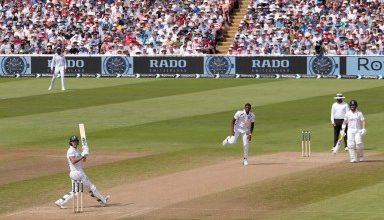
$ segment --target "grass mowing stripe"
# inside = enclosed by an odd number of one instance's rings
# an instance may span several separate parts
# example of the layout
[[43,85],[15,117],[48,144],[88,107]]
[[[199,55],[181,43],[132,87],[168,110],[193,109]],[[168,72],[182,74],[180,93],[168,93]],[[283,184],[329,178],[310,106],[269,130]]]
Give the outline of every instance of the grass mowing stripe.
[[[50,82],[50,78],[32,78],[12,79],[8,79],[10,80],[0,78],[0,82],[4,82],[0,88],[0,98],[7,99],[17,98],[29,96],[33,96],[47,94],[63,93],[60,89],[60,80],[55,82],[55,88],[51,91],[47,90]],[[98,79],[86,78],[66,78],[65,81],[67,92],[79,90],[96,88],[109,87],[128,84],[135,84],[144,83],[157,80],[159,79],[127,79],[123,78],[119,79],[109,78]]]
[[[88,135],[94,149],[104,148],[141,150],[168,151],[190,148],[197,146],[219,147],[222,140],[229,132],[229,124],[234,111],[216,113],[168,120],[139,125],[108,129],[97,131],[89,132]],[[257,119],[254,138],[251,147],[251,153],[256,154],[262,152],[293,151],[299,151],[300,131],[304,128],[311,130],[312,132],[313,151],[326,151],[330,150],[333,140],[333,131],[327,119],[329,116],[329,106],[323,103],[332,102],[329,95],[317,97],[275,104],[255,107],[255,111],[257,115]],[[372,106],[367,109],[365,116],[369,122],[369,133],[365,138],[365,145],[370,150],[381,151],[384,143],[380,136],[383,131],[381,126],[384,122],[383,114],[381,106]],[[367,102],[377,92],[377,88],[373,88],[358,92]],[[42,144],[38,141],[34,142],[30,142],[30,145],[39,146],[51,146],[57,143],[57,136],[46,140]],[[225,150],[230,151],[235,155],[239,154],[238,148],[226,148]],[[281,106],[284,106],[284,112],[294,112],[297,114],[279,114],[281,111]],[[308,106],[304,109],[297,109],[297,106]],[[312,112],[318,112],[315,116]]]
[[[260,182],[232,189],[221,193],[217,193],[167,207],[164,212],[166,217],[176,219],[191,215],[195,219],[203,219],[207,216],[214,217],[218,210],[222,210],[232,216],[228,207],[232,210],[247,210],[241,213],[240,219],[268,219],[272,220],[283,219],[291,220],[302,219],[339,219],[334,216],[328,218],[324,218],[300,212],[305,211],[309,213],[312,211],[317,212],[306,205],[323,201],[344,195],[348,193],[352,195],[361,190],[363,192],[366,187],[373,187],[384,182],[384,176],[380,174],[384,171],[384,161],[380,160],[374,160],[371,162],[361,163],[357,165],[348,163],[339,163],[270,179]],[[161,210],[156,212],[155,219],[164,219]],[[380,204],[384,201],[383,197],[377,197],[378,200],[368,202]],[[365,208],[364,200],[359,201],[356,199],[353,201]],[[336,207],[343,207],[344,200],[341,200]],[[168,215],[167,209],[173,209],[172,216]],[[194,207],[189,211],[181,208],[184,207]],[[321,208],[325,210],[333,205],[332,204]],[[356,205],[355,210],[357,212],[360,206]],[[285,217],[291,210],[293,212],[287,217]],[[347,212],[352,211],[349,209],[342,209]],[[298,218],[298,215],[303,215],[303,218]],[[147,216],[154,216],[151,212]],[[364,198],[364,193],[359,195]],[[350,219],[355,219],[349,214]],[[371,210],[367,206],[365,210]],[[145,219],[145,215],[139,217]],[[198,212],[195,210],[205,210]],[[382,157],[382,154],[376,158]]]
[[358,190],[356,190],[321,201],[303,206],[278,216],[271,219],[288,220],[324,219],[338,219],[342,220],[359,219],[384,219],[384,209],[382,205],[384,196],[384,183],[383,181],[372,186],[370,185]]
[[[243,97],[242,93],[247,94],[251,89],[263,91],[261,87],[275,86],[286,87],[283,89],[292,90],[292,85],[283,85],[274,83],[272,84],[251,85],[194,93],[129,102],[74,110],[21,117],[0,120],[0,131],[4,134],[6,134],[4,143],[12,143],[25,142],[33,140],[38,141],[43,141],[47,138],[57,137],[58,134],[63,134],[72,133],[80,118],[82,122],[86,123],[88,132],[100,131],[115,128],[121,128],[160,121],[192,116],[208,114],[230,109],[235,109],[231,106],[243,107],[237,100],[237,96]],[[306,119],[307,124],[312,122],[311,113],[319,111],[318,107],[309,112],[307,107],[322,105],[324,117],[317,115],[318,119],[326,121],[329,116],[325,116],[329,111],[329,107],[333,100],[324,96],[319,102],[308,102],[302,103],[302,108],[297,108],[297,106],[292,106],[290,111],[287,111],[277,104],[275,108],[267,110],[268,114],[261,114],[261,117],[271,117],[270,113],[274,111],[273,117],[287,117],[280,113],[286,113],[294,121],[300,122],[301,118]],[[267,97],[255,94],[256,99],[260,100],[253,105],[257,107],[264,104],[277,103],[279,99],[298,100],[300,95],[306,97],[313,98],[304,91],[310,88],[305,88],[305,90],[296,91],[298,95],[293,98],[288,94],[284,93],[278,97],[273,94]],[[34,137],[42,137],[40,138],[30,138],[18,135],[16,131],[21,127],[26,129],[33,127]],[[215,99],[219,96],[224,97],[230,98],[225,102],[216,102]],[[374,87],[370,95],[374,93],[380,92],[383,87]],[[307,115],[305,117],[301,117],[297,112]],[[3,130],[2,125],[7,125]],[[359,92],[364,94],[364,90]],[[228,118],[233,117],[230,114]],[[67,136],[61,136],[63,139]],[[45,128],[47,125],[50,129]],[[330,104],[323,104],[327,102]]]
[[[130,83],[122,85],[117,85],[106,87],[102,87],[92,88],[55,93],[42,94],[34,96],[28,96],[3,100],[0,110],[0,118],[10,117],[58,111],[103,105],[160,97],[184,94],[188,93],[204,91],[250,84],[259,84],[272,81],[239,80],[235,81],[220,80],[218,81],[191,81],[184,83],[186,79],[178,80],[161,80],[138,83]],[[90,80],[82,82],[83,84],[90,83]],[[136,79],[132,82],[138,82]],[[0,89],[0,94],[3,89]]]
[[[91,167],[84,167],[87,175],[97,186],[102,191],[103,188],[110,188],[120,184],[134,182],[165,174],[193,168],[218,162],[224,157],[228,158],[228,153],[223,151],[218,153],[216,149],[210,148],[200,148],[196,147],[196,149],[190,149],[143,157],[124,160],[108,164]],[[21,181],[0,185],[0,198],[2,198],[3,204],[0,209],[0,213],[11,211],[18,207],[26,207],[49,202],[53,202],[70,188],[70,182],[67,172]]]

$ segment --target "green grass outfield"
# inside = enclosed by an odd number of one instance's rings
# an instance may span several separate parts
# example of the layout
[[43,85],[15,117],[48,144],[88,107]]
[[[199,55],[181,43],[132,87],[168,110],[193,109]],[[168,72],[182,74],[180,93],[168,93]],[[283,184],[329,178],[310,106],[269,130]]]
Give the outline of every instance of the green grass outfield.
[[[380,137],[384,132],[384,81],[379,80],[275,79],[137,79],[121,78],[117,79],[71,78],[66,79],[67,88],[65,92],[60,91],[57,83],[54,92],[48,92],[49,78],[0,79],[0,149],[61,149],[65,152],[68,137],[72,134],[78,134],[78,123],[82,122],[86,124],[88,141],[92,149],[151,151],[155,155],[115,162],[110,164],[87,168],[87,173],[96,184],[103,188],[212,163],[241,155],[240,148],[221,148],[221,141],[229,132],[231,119],[235,111],[242,108],[245,102],[250,102],[256,115],[256,125],[250,154],[255,155],[269,152],[290,151],[299,151],[300,131],[304,129],[311,130],[313,151],[325,152],[330,150],[332,143],[332,129],[330,125],[330,108],[336,92],[342,92],[349,101],[352,97],[357,100],[361,111],[365,114],[368,132],[365,141],[367,152],[384,152],[384,139]],[[264,217],[274,219],[359,219],[384,219],[384,208],[376,204],[384,204],[384,183],[383,166],[371,166],[367,165],[360,167],[361,172],[352,172],[350,165],[345,165],[345,172],[352,175],[340,175],[341,179],[325,170],[310,175],[312,183],[323,183],[314,188],[309,184],[302,184],[300,190],[305,196],[296,197],[297,184],[292,184],[291,179],[300,180],[299,176],[291,176],[280,179],[269,180],[267,188],[283,196],[270,196],[270,192],[257,184],[246,186],[250,192],[260,196],[248,196],[241,188],[215,196],[223,197],[222,201],[241,200],[244,207],[251,208],[257,205],[256,199],[264,198],[270,209],[278,210],[273,215]],[[0,206],[0,213],[16,209],[22,205],[29,206],[43,202],[52,201],[67,188],[67,172],[0,185],[0,197],[6,206]],[[278,190],[273,189],[274,183],[283,181],[288,183]],[[0,161],[0,165],[6,161]]]

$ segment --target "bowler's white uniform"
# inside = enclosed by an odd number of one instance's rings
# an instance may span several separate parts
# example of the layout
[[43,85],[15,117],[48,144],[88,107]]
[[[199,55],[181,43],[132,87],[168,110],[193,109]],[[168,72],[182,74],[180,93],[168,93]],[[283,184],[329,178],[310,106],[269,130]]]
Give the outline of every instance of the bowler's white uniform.
[[61,81],[61,89],[64,90],[65,90],[64,79],[64,71],[67,67],[67,64],[66,59],[63,54],[60,54],[60,55],[56,53],[53,57],[52,59],[51,66],[51,71],[54,70],[54,71],[49,88],[48,90],[52,90],[55,80],[59,75],[60,73]]
[[248,159],[249,143],[248,134],[250,134],[250,130],[251,124],[255,122],[255,115],[254,113],[250,111],[248,115],[245,110],[240,110],[235,113],[234,117],[235,121],[234,130],[234,134],[233,136],[229,136],[223,141],[223,145],[236,143],[237,140],[240,134],[242,135],[243,145],[243,153],[244,159]]
[[[106,198],[101,195],[96,188],[97,187],[93,184],[91,182],[88,178],[83,170],[82,165],[82,160],[73,165],[69,157],[73,157],[78,158],[82,157],[80,151],[75,148],[69,145],[69,149],[67,151],[67,158],[70,170],[70,174],[69,175],[71,179],[72,183],[72,188],[75,181],[80,181],[83,183],[84,189],[88,191],[91,195],[92,197],[96,197],[97,201],[103,205],[107,203]],[[74,197],[73,188],[72,191],[66,194],[55,202],[58,205],[62,206],[72,199]]]
[[364,148],[362,135],[363,127],[363,122],[365,119],[362,113],[356,109],[355,112],[354,112],[350,110],[346,113],[344,120],[348,125],[347,137],[347,142],[350,159],[351,162],[363,161],[363,148]]

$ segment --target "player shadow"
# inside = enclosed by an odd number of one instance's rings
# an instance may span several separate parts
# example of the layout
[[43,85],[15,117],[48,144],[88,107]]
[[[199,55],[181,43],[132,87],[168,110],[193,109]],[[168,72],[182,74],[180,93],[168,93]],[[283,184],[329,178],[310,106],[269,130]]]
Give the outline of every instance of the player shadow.
[[95,208],[99,208],[114,207],[122,207],[132,205],[136,203],[109,203],[105,206],[97,205],[87,206],[90,207]]
[[366,160],[359,162],[362,163],[384,163],[384,158],[383,160],[377,159],[374,159],[370,160]]
[[271,162],[267,163],[265,162],[263,163],[249,163],[248,166],[258,166],[262,165],[260,166],[269,165],[279,165],[288,164],[286,163],[275,163]]

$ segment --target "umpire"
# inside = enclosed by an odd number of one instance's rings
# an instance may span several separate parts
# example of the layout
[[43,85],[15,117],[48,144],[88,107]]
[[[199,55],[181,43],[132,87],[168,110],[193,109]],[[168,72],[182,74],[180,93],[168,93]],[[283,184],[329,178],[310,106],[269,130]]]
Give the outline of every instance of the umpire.
[[[337,93],[335,98],[336,100],[337,101],[333,103],[331,110],[331,122],[333,126],[334,130],[334,139],[332,148],[336,145],[342,126],[345,115],[349,109],[349,107],[347,103],[342,100],[345,99],[345,98],[342,93]],[[344,140],[345,147],[347,147],[347,135],[345,135]]]

